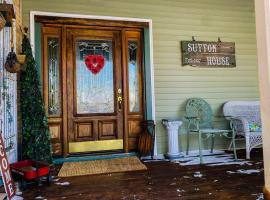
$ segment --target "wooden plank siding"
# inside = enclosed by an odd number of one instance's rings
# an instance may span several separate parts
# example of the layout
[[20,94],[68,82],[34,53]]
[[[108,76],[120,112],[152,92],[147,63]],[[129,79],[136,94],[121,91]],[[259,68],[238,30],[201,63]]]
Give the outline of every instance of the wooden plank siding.
[[[221,115],[221,108],[223,103],[228,100],[254,100],[259,98],[258,89],[256,43],[254,5],[253,0],[167,0],[117,0],[113,1],[109,0],[64,0],[66,1],[56,0],[37,1],[35,0],[23,0],[23,22],[25,26],[29,26],[29,15],[31,10],[40,11],[95,15],[125,17],[144,18],[153,20],[154,71],[156,111],[157,127],[157,135],[158,153],[165,153],[167,150],[167,141],[165,131],[160,122],[161,118],[174,117],[179,117],[185,114],[184,109],[185,101],[190,97],[198,96],[204,98],[212,105],[215,115]],[[222,69],[185,67],[181,67],[180,40],[191,40],[192,36],[201,41],[216,41],[219,36],[223,42],[235,42],[236,52],[236,68]],[[220,140],[215,144],[221,149],[227,147],[225,142]],[[215,119],[216,125],[227,126],[223,119]],[[197,149],[196,137],[192,139],[192,149]],[[185,135],[183,135],[180,144],[185,148]],[[182,127],[181,132],[186,132]]]

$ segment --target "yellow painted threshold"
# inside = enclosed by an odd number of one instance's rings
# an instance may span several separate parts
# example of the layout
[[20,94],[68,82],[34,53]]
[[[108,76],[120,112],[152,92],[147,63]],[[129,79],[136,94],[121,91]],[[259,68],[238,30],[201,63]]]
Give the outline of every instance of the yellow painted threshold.
[[73,153],[88,152],[102,151],[115,150],[123,149],[123,139],[118,139],[116,140],[109,140],[95,141],[77,142],[73,142],[69,143],[69,153]]

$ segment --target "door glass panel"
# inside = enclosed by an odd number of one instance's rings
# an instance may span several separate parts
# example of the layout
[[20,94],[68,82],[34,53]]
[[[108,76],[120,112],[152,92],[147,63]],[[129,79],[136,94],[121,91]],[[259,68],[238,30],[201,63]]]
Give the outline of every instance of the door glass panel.
[[114,113],[114,80],[112,42],[111,40],[76,40],[76,86],[77,112],[78,114],[95,113]]
[[128,70],[129,90],[129,111],[132,112],[139,112],[140,110],[140,102],[139,85],[139,81],[140,73],[139,75],[138,56],[138,42],[136,41],[128,41]]
[[60,115],[61,111],[61,105],[60,107],[61,97],[60,79],[59,64],[59,39],[57,38],[48,38],[48,114],[51,115]]

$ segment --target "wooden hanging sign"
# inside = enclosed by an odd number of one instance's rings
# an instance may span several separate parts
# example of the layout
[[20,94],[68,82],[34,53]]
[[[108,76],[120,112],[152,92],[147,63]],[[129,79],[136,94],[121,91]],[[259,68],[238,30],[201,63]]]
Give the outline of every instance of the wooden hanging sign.
[[181,41],[182,60],[182,64],[183,66],[190,65],[188,66],[209,67],[236,67],[235,48],[235,43],[233,42],[223,42],[217,41],[219,42],[197,41]]
[[0,169],[4,185],[5,191],[6,191],[7,199],[10,200],[15,196],[15,187],[13,182],[9,165],[5,149],[5,147],[1,132],[0,133]]

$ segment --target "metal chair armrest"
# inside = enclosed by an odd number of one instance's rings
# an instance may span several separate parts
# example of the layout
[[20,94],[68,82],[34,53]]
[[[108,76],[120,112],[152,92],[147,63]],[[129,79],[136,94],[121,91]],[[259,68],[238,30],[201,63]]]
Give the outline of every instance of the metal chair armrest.
[[244,117],[239,117],[241,116],[237,117],[231,116],[230,117],[226,117],[229,121],[230,119],[230,125],[233,130],[233,127],[236,132],[236,134],[239,132],[249,133],[250,132],[249,129],[249,124],[248,120]]

